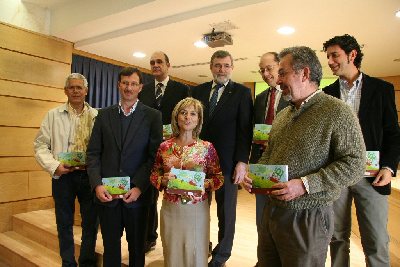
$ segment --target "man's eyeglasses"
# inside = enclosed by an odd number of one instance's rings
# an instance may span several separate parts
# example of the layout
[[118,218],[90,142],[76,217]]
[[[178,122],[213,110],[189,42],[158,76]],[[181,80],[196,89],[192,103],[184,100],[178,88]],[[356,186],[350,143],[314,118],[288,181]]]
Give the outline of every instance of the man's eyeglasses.
[[268,65],[264,68],[260,68],[258,72],[261,74],[262,74],[266,71],[270,72],[274,69],[276,65]]
[[129,83],[128,81],[121,81],[120,83],[127,87],[131,86],[134,87],[138,87],[140,84],[136,82]]

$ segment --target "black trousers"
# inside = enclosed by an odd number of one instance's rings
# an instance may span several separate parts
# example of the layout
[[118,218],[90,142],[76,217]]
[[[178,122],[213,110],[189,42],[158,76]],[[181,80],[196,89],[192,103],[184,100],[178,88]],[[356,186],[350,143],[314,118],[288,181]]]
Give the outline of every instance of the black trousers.
[[82,219],[81,228],[82,226],[82,240],[79,259],[79,266],[96,266],[95,249],[98,227],[97,214],[93,200],[93,196],[86,171],[75,171],[70,173],[63,175],[58,179],[52,179],[52,191],[55,204],[55,211],[58,235],[59,243],[60,255],[62,259],[62,267],[77,266],[75,259],[74,247],[73,230],[75,203],[76,196],[80,204],[80,211]]
[[142,206],[129,208],[124,205],[122,200],[118,200],[117,206],[109,207],[101,204],[97,204],[99,216],[104,249],[103,260],[103,267],[110,267],[121,266],[121,239],[124,228],[126,232],[126,239],[128,243],[129,259],[129,267],[144,267],[145,263],[145,254],[144,250],[146,235],[148,216],[148,206]]
[[159,191],[155,188],[151,188],[151,190],[154,190],[153,194],[153,202],[149,207],[149,214],[147,230],[147,234],[146,241],[148,242],[152,242],[157,240],[158,236],[157,230],[158,226],[158,215],[157,204],[159,195]]

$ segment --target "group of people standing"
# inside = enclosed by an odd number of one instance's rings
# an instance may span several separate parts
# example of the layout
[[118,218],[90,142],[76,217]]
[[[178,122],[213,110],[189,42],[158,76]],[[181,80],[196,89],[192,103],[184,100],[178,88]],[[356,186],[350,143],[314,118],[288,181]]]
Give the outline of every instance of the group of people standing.
[[[322,73],[322,67],[314,51],[305,46],[286,48],[279,53],[269,52],[261,56],[259,65],[262,78],[271,87],[257,96],[253,105],[250,89],[231,80],[234,60],[228,51],[219,50],[212,55],[209,66],[214,80],[191,88],[170,79],[168,72],[170,65],[168,56],[162,52],[154,52],[149,62],[155,81],[143,86],[141,71],[130,67],[122,69],[118,77],[119,103],[100,110],[93,109],[85,101],[88,88],[84,75],[74,73],[68,76],[64,90],[69,102],[48,112],[34,142],[36,159],[51,175],[62,266],[76,266],[72,228],[75,197],[80,203],[82,218],[82,242],[78,266],[96,266],[94,251],[99,220],[104,245],[103,266],[119,266],[121,262],[121,238],[125,229],[129,253],[129,266],[144,266],[146,253],[156,245],[158,222],[157,200],[159,191],[164,191],[160,216],[160,230],[165,266],[224,266],[231,255],[235,230],[238,185],[242,184],[249,191],[253,185],[247,175],[248,163],[289,165],[289,182],[277,183],[268,195],[256,195],[256,222],[258,234],[257,266],[325,266],[328,247],[330,245],[332,266],[349,266],[351,202],[354,197],[365,258],[368,266],[390,266],[387,228],[388,209],[387,196],[390,192],[390,180],[396,173],[400,152],[400,130],[398,125],[393,85],[376,78],[370,77],[360,71],[363,54],[355,38],[349,35],[334,37],[323,44],[331,71],[340,78],[323,90],[319,90]],[[171,173],[172,168],[205,172],[204,189],[201,195],[182,196],[165,191],[168,181],[175,178]],[[130,176],[130,190],[120,199],[113,199],[102,183],[102,177]],[[375,178],[363,178],[366,151],[380,151],[380,171]],[[79,168],[62,164],[58,159],[59,152],[86,151],[87,165]],[[273,124],[267,145],[251,144],[254,123]],[[212,248],[209,236],[211,195],[217,201],[218,233],[218,244]],[[165,124],[171,124],[173,137],[163,140],[162,131]]]

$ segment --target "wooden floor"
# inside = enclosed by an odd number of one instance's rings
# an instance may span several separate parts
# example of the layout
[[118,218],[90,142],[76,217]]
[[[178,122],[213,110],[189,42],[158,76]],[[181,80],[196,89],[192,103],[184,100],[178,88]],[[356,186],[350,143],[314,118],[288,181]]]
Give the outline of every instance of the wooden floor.
[[[238,197],[236,231],[232,255],[226,264],[229,267],[247,267],[254,266],[257,260],[256,254],[257,240],[257,234],[255,222],[255,196],[250,194],[244,190],[240,190]],[[362,267],[366,265],[361,247],[360,239],[353,235],[352,234],[351,243],[351,267]],[[162,245],[159,238],[155,249],[146,255],[146,266],[153,267],[163,267]],[[218,231],[216,211],[216,204],[214,200],[211,206],[211,240],[215,246],[217,243],[217,231]],[[329,252],[328,255],[326,266],[330,266]],[[159,205],[162,203],[159,200]]]

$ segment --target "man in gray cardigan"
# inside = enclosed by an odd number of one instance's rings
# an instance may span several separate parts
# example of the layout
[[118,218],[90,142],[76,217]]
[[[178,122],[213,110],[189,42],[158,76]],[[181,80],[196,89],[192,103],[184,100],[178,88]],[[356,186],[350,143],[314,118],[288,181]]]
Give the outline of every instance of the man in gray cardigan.
[[[339,100],[322,93],[318,89],[322,75],[322,67],[314,51],[307,47],[294,47],[284,49],[279,56],[281,60],[279,66],[278,83],[283,91],[288,89],[292,98],[290,106],[281,111],[279,116],[275,120],[270,134],[269,145],[258,163],[273,165],[288,165],[289,175],[289,181],[276,184],[269,195],[270,199],[267,203],[263,215],[261,229],[259,233],[258,258],[258,266],[325,266],[327,251],[330,240],[333,233],[333,217],[332,202],[339,197],[341,188],[356,183],[362,176],[365,164],[365,148],[360,127],[354,114],[349,107]],[[248,179],[245,186],[249,190],[252,184]]]

